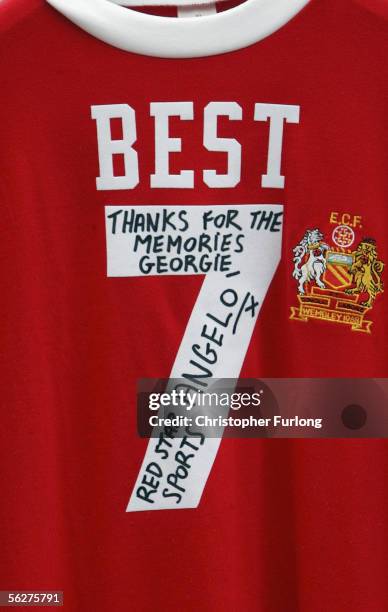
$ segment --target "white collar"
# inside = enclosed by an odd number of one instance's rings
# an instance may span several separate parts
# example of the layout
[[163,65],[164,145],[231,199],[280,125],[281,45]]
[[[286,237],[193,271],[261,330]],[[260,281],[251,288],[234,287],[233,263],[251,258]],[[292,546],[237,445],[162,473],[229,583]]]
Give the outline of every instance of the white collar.
[[234,8],[213,15],[189,18],[168,18],[141,13],[118,5],[109,0],[48,0],[46,1],[73,22],[93,36],[113,46],[126,51],[152,56],[172,58],[204,57],[240,49],[260,41],[282,27],[296,15],[311,0],[248,0]]

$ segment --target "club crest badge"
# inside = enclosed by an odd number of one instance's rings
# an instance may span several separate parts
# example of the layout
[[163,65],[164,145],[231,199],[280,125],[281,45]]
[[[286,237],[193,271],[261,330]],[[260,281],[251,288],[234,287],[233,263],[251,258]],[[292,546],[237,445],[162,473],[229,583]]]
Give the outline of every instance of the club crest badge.
[[321,320],[346,325],[353,331],[371,333],[372,320],[369,319],[369,314],[379,296],[383,291],[382,273],[385,265],[378,257],[378,246],[374,238],[362,234],[361,217],[345,214],[331,213],[330,222],[335,225],[329,238],[317,227],[313,229],[306,229],[299,242],[293,249],[293,278],[296,285],[298,306],[292,306],[290,319],[297,321]]

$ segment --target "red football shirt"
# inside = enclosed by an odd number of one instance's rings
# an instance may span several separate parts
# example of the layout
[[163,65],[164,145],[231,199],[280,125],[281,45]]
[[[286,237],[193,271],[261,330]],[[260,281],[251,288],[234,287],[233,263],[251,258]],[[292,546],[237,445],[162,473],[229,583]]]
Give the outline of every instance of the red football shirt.
[[[144,468],[155,460],[155,447],[136,434],[136,386],[138,378],[207,374],[223,377],[376,377],[387,377],[387,297],[383,290],[384,268],[388,260],[386,161],[387,28],[385,3],[323,0],[264,3],[256,17],[249,2],[206,18],[173,20],[130,11],[105,0],[83,1],[3,0],[0,7],[1,57],[0,189],[2,205],[2,300],[1,523],[0,590],[64,590],[65,610],[141,610],[297,612],[381,611],[387,608],[387,448],[385,440],[334,440],[226,439],[219,446],[213,441],[192,460],[192,472],[179,481],[145,480]],[[153,505],[135,495],[142,482],[151,482]],[[328,405],[327,415],[335,427],[345,406]],[[374,403],[364,408],[372,416]]]

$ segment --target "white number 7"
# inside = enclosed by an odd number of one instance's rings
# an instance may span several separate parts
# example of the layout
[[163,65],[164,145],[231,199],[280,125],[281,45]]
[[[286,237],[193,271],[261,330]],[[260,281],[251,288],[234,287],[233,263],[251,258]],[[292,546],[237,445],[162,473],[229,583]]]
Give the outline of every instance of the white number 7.
[[[198,241],[200,235],[208,234],[213,245],[216,234],[229,236],[226,240],[229,266],[221,272],[212,270],[206,274],[187,326],[171,372],[170,378],[183,378],[185,374],[202,375],[200,353],[211,347],[216,350],[217,357],[211,368],[211,378],[238,378],[251,338],[260,308],[280,260],[282,235],[282,205],[218,205],[214,206],[168,206],[106,207],[106,217],[108,276],[140,276],[153,274],[153,268],[145,268],[145,264],[152,264],[155,254],[146,254],[144,238],[151,233],[144,230],[133,231],[133,223],[129,231],[128,220],[139,214],[163,217],[166,213],[175,212],[173,219],[184,222],[174,230],[174,221],[168,224],[168,234]],[[163,449],[158,438],[151,437],[126,511],[192,508],[197,507],[216,456],[221,440],[216,438],[187,437],[170,439]],[[178,265],[170,265],[176,254],[171,249],[163,254],[166,274],[202,274],[191,267],[184,273]],[[181,457],[190,449],[190,460],[182,464]],[[200,258],[201,253],[194,250],[190,252]]]

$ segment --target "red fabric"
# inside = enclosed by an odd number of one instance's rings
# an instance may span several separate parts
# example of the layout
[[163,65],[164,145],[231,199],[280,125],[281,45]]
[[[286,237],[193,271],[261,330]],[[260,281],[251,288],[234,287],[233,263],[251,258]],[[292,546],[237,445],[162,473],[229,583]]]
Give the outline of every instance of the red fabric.
[[[241,376],[272,377],[387,376],[387,295],[380,296],[373,308],[373,334],[357,334],[340,325],[317,321],[306,324],[290,321],[289,312],[297,297],[292,274],[292,249],[305,227],[325,225],[331,210],[363,215],[369,234],[377,240],[380,258],[387,263],[386,21],[357,4],[343,0],[315,0],[285,28],[250,48],[212,58],[185,60],[154,59],[123,52],[90,37],[42,2],[5,0],[0,8],[1,54],[0,190],[2,205],[2,399],[0,441],[1,504],[0,589],[64,589],[66,611],[147,610],[277,612],[379,612],[388,608],[386,569],[388,561],[388,452],[385,440],[224,440],[198,509],[127,514],[124,510],[147,444],[137,437],[134,404],[136,378],[168,375],[202,278],[182,277],[122,279],[106,277],[104,204],[286,203],[283,259],[265,300]],[[131,191],[96,192],[98,165],[95,125],[90,116],[90,105],[129,102],[137,112],[140,185]],[[182,154],[172,157],[171,172],[194,167],[197,173],[195,190],[150,190],[149,177],[153,170],[153,122],[149,115],[150,101],[194,100],[196,121],[171,123],[184,141]],[[243,143],[243,179],[235,189],[210,189],[200,180],[203,167],[223,170],[223,156],[202,149],[202,117],[203,107],[211,100],[236,100],[244,110],[244,121],[222,124],[223,133]],[[265,167],[264,125],[253,124],[254,102],[301,105],[301,125],[287,129],[283,161],[286,189],[262,189],[259,178]]]
[[370,10],[376,14],[384,17],[388,17],[388,4],[386,0],[357,0],[360,5]]

